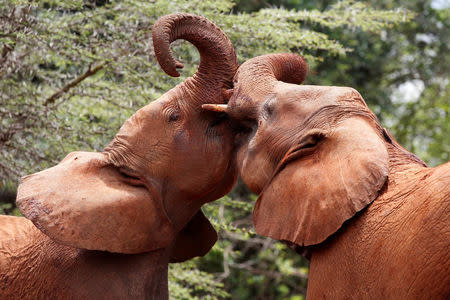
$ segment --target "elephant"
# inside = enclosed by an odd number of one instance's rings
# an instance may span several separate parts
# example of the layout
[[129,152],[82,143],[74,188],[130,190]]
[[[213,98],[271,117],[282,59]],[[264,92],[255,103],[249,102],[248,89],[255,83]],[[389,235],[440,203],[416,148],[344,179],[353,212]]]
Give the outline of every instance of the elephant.
[[184,261],[193,257],[205,255],[217,240],[217,234],[201,210],[201,206],[226,194],[237,180],[237,167],[235,159],[234,135],[226,117],[218,120],[215,114],[201,109],[201,104],[207,102],[222,103],[226,101],[223,91],[231,86],[238,64],[232,44],[220,28],[204,17],[183,13],[163,16],[154,24],[152,33],[155,55],[164,71],[171,76],[179,76],[177,69],[184,66],[174,59],[170,51],[170,44],[177,39],[184,39],[194,44],[200,53],[200,63],[196,73],[154,101],[139,110],[126,121],[109,145],[101,152],[74,152],[69,154],[56,166],[22,178],[18,188],[17,205],[25,218],[6,216],[0,217],[0,299],[168,299],[168,263]]
[[306,76],[307,67],[303,58],[295,54],[269,54],[250,59],[240,66],[234,78],[233,94],[227,104],[204,104],[204,109],[228,114],[240,129],[236,136],[238,169],[244,182],[258,197],[252,214],[256,233],[285,242],[291,249],[310,258],[310,268],[307,299],[447,299],[450,295],[450,163],[431,168],[416,156],[402,147],[386,129],[382,127],[359,93],[355,89],[347,87],[301,85]]

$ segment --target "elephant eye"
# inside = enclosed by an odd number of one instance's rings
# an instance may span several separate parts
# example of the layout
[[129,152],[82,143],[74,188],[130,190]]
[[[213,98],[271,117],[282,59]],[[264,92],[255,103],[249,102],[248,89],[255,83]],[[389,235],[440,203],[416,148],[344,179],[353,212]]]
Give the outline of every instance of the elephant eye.
[[167,105],[162,109],[162,113],[163,115],[169,123],[172,123],[180,120],[182,116],[181,113],[181,111],[177,104],[169,104],[171,105]]
[[262,118],[266,120],[268,119],[274,114],[276,102],[276,98],[271,98],[264,103],[263,106],[261,114]]
[[311,149],[315,147],[322,141],[323,141],[326,137],[325,133],[318,131],[314,131],[310,133],[307,136],[300,140],[297,146],[297,150],[302,150]]
[[174,122],[179,120],[180,118],[180,114],[177,112],[172,112],[169,116],[169,122]]
[[118,170],[124,181],[132,185],[137,186],[144,186],[143,182],[142,181],[137,175],[137,174],[129,169],[124,167],[120,167]]

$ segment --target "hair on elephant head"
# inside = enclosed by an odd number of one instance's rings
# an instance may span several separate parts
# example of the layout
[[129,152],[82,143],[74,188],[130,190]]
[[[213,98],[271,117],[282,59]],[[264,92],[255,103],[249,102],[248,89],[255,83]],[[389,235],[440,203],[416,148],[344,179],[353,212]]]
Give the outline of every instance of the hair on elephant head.
[[18,204],[21,212],[49,237],[63,244],[84,249],[99,250],[121,253],[141,253],[169,247],[173,250],[170,261],[181,261],[206,253],[218,238],[211,225],[200,210],[202,204],[214,200],[227,193],[236,180],[237,172],[233,157],[234,152],[233,135],[225,119],[218,122],[214,114],[200,109],[201,104],[208,102],[219,104],[225,101],[222,94],[223,89],[229,88],[238,65],[232,44],[223,32],[206,18],[188,14],[172,14],[161,18],[153,25],[153,39],[155,54],[162,68],[171,76],[178,76],[176,69],[183,65],[173,59],[169,44],[178,39],[184,39],[194,44],[200,53],[200,64],[195,74],[137,112],[127,120],[110,144],[101,153],[77,152],[71,153],[57,165],[41,172],[22,178],[18,193]]

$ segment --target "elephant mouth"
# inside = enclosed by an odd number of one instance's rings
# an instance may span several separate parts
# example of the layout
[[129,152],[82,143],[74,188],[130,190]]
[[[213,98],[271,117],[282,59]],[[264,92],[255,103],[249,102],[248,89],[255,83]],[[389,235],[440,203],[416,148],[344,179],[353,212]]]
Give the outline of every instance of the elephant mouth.
[[[223,176],[221,178],[210,193],[204,198],[206,199],[205,203],[214,201],[218,198],[223,196],[229,192],[233,186],[237,179],[238,175],[238,171],[236,155],[235,156],[236,149],[233,149],[232,157],[227,163],[226,169]],[[217,189],[217,185],[221,187],[220,189]],[[220,195],[217,195],[219,191]]]

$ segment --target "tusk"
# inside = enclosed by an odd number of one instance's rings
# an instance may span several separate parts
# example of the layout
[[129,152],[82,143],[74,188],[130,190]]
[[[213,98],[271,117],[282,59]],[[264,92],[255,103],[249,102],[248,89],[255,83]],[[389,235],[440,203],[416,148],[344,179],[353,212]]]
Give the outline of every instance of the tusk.
[[184,68],[184,67],[183,63],[179,62],[180,61],[175,61],[175,65],[177,69],[178,67],[180,69]]
[[204,104],[200,107],[202,107],[202,109],[207,110],[218,112],[223,112],[227,113],[228,108],[226,104]]

